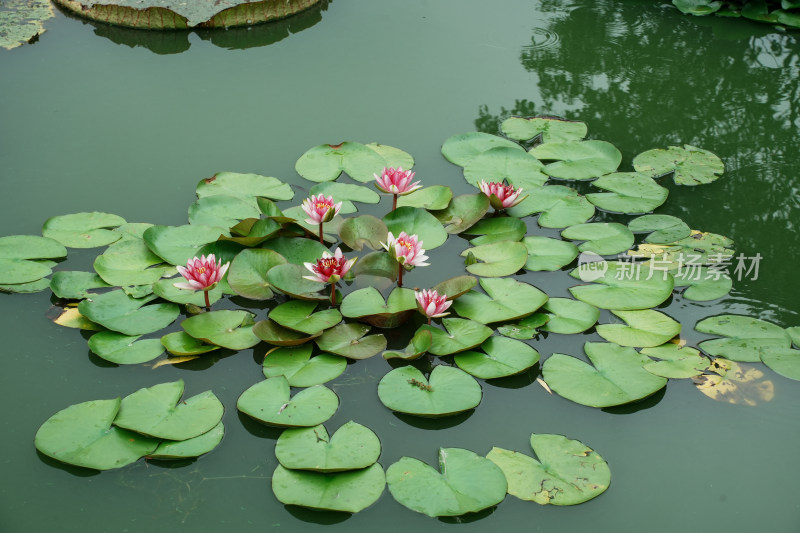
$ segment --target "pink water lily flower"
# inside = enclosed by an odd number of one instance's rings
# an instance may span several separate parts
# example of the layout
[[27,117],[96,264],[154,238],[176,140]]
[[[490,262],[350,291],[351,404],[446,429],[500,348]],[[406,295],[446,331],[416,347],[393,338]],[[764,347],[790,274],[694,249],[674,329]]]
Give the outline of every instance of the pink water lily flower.
[[309,224],[320,224],[331,221],[340,211],[343,202],[334,203],[332,196],[327,196],[321,195],[313,195],[303,201],[302,208],[309,217],[306,221]]
[[229,261],[223,265],[221,261],[218,264],[213,253],[207,257],[203,254],[200,258],[196,257],[188,260],[186,267],[178,266],[176,267],[178,271],[187,281],[172,284],[178,288],[195,291],[199,290],[204,291],[206,308],[210,307],[208,292],[214,288],[225,274],[230,265]]
[[396,169],[391,167],[383,168],[382,175],[373,174],[376,181],[375,186],[383,192],[398,195],[406,195],[421,188],[420,181],[411,183],[415,173],[410,170],[404,171],[401,166]]
[[424,254],[425,250],[422,246],[423,242],[418,239],[417,235],[409,235],[402,231],[396,239],[391,231],[387,237],[387,243],[380,243],[389,253],[391,257],[397,261],[400,265],[405,265],[407,268],[419,266],[427,266],[430,264],[423,261],[429,258]]
[[419,310],[428,317],[429,323],[431,318],[436,318],[445,316],[449,314],[446,310],[451,306],[452,302],[448,300],[446,294],[439,295],[436,290],[429,290],[415,291],[415,296],[418,303]]
[[491,206],[496,210],[500,210],[512,207],[523,201],[528,195],[520,197],[523,189],[521,187],[517,190],[511,185],[507,185],[503,182],[492,182],[488,183],[482,179],[478,188],[489,198]]
[[333,255],[328,252],[324,252],[321,258],[317,260],[316,264],[305,262],[304,265],[308,270],[312,272],[313,276],[302,276],[306,279],[313,281],[331,284],[331,304],[335,305],[336,299],[335,285],[350,269],[358,258],[347,260],[346,259],[338,246]]

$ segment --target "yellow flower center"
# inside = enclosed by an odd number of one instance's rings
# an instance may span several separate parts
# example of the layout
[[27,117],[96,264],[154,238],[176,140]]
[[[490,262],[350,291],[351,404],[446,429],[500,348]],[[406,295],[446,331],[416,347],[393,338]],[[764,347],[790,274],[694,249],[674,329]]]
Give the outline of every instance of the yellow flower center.
[[316,208],[319,209],[329,209],[330,207],[330,205],[326,203],[322,203],[318,202],[317,204],[316,202]]
[[205,273],[206,269],[205,267],[201,267],[195,270],[197,274],[201,274]]

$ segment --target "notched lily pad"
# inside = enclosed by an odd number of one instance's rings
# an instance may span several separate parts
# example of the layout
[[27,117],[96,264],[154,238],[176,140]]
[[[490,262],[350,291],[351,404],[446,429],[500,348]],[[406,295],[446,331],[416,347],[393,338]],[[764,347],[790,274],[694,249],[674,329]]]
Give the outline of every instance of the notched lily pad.
[[369,325],[350,323],[343,323],[326,331],[319,337],[315,341],[321,350],[357,360],[371,357],[385,350],[387,342],[385,337],[381,334],[365,336],[371,329]]
[[694,328],[698,331],[725,337],[701,342],[698,347],[706,353],[716,357],[723,357],[732,361],[749,362],[760,362],[762,355],[774,350],[787,349],[791,347],[791,339],[788,333],[782,328],[768,321],[740,315],[729,315],[725,314],[707,318],[698,322]]
[[455,197],[445,209],[433,212],[433,214],[444,227],[447,233],[452,234],[457,234],[462,232],[481,220],[484,215],[488,210],[490,206],[489,198],[483,193],[476,194],[466,194]]
[[382,403],[388,408],[394,411],[426,417],[440,417],[453,415],[476,407],[481,402],[482,394],[480,385],[466,372],[453,367],[437,365],[427,379],[418,369],[412,366],[406,366],[394,369],[385,375],[378,384],[378,395]]
[[407,206],[426,209],[427,210],[441,210],[447,208],[452,198],[452,190],[448,187],[440,185],[435,185],[420,189],[409,194],[398,198],[397,207]]
[[430,325],[422,325],[418,331],[429,331],[432,336],[432,343],[428,351],[435,355],[448,355],[473,348],[484,342],[492,333],[492,329],[476,321],[456,318],[443,318],[442,323],[447,331],[443,331]]
[[592,203],[601,209],[612,212],[631,214],[651,212],[665,202],[669,191],[659,185],[647,174],[632,172],[625,173],[614,173],[603,176],[592,182],[592,185],[610,192],[589,194],[585,197]]
[[253,174],[246,174],[230,172],[218,172],[211,177],[201,180],[196,187],[197,198],[202,198],[219,195],[238,197],[244,199],[250,199],[256,197],[262,197],[274,200],[292,200],[294,193],[290,186],[276,178]]
[[115,290],[109,292],[93,296],[89,299],[83,300],[78,307],[80,313],[90,320],[107,328],[128,335],[140,335],[153,332],[166,327],[176,319],[180,311],[178,306],[172,303],[164,303],[144,305],[153,300],[155,296],[138,299],[130,297],[121,290]]
[[455,135],[448,138],[443,144],[442,149],[442,153],[445,158],[452,163],[464,167],[476,156],[493,148],[500,147],[510,148],[521,152],[525,152],[519,145],[507,139],[501,137],[480,132],[470,132],[463,134]]
[[312,301],[290,300],[274,308],[269,314],[269,319],[286,328],[309,335],[313,335],[338,324],[342,319],[342,315],[337,309],[330,309],[314,312],[319,303]]
[[311,428],[286,429],[276,441],[275,454],[281,465],[291,470],[306,470],[320,472],[336,472],[366,468],[376,463],[380,455],[381,445],[377,435],[370,429],[353,421],[343,424],[330,438],[325,427],[321,425]]
[[302,346],[278,348],[267,353],[262,366],[265,377],[269,378],[279,376],[284,376],[291,387],[308,387],[321,384],[336,378],[346,370],[347,360],[342,357],[325,353],[320,354],[312,358],[311,354],[313,349],[313,345],[307,344]]
[[555,162],[545,165],[542,171],[550,176],[561,179],[572,180],[586,180],[615,172],[621,162],[622,156],[619,150],[611,144],[605,141],[595,140],[579,141],[547,142],[536,146],[530,150],[531,154],[540,160],[555,160]]
[[542,330],[554,333],[565,334],[574,334],[581,333],[594,326],[600,316],[600,312],[598,308],[587,303],[566,298],[550,298],[544,305],[543,310],[548,318],[546,322],[541,326]]
[[205,343],[192,337],[183,331],[166,334],[162,337],[160,342],[169,353],[175,356],[185,356],[198,355],[219,349],[219,346]]
[[287,379],[283,376],[277,376],[255,384],[242,393],[237,402],[237,408],[242,412],[266,424],[281,427],[306,427],[317,426],[332,417],[338,408],[339,402],[337,395],[333,391],[322,385],[313,386],[302,390],[290,398],[290,389]]
[[669,173],[673,173],[673,178],[676,184],[693,186],[710,183],[718,179],[724,171],[724,164],[719,157],[709,151],[686,144],[682,148],[673,146],[666,149],[652,149],[637,155],[633,160],[633,165],[636,171],[648,173],[654,176],[660,176]]
[[158,357],[164,352],[164,348],[159,339],[138,340],[140,335],[130,336],[111,331],[101,331],[92,336],[88,341],[89,349],[101,358],[117,364],[138,364],[150,361]]
[[686,238],[690,236],[692,232],[688,225],[683,221],[676,217],[668,215],[644,215],[631,220],[628,224],[629,229],[635,233],[649,232],[644,242],[652,244],[669,244]]
[[44,223],[42,232],[43,236],[55,240],[69,248],[93,248],[107,245],[120,239],[122,234],[110,230],[125,223],[125,219],[117,215],[99,212],[85,212],[51,217]]
[[168,226],[161,226],[157,225],[149,228],[143,233],[143,240],[151,251],[172,265],[186,265],[188,260],[198,255],[198,251],[207,244],[216,241],[222,235],[230,237],[230,233],[226,228],[200,225]]
[[482,352],[472,351],[461,352],[455,355],[454,360],[458,367],[476,377],[483,379],[491,379],[510,376],[524,372],[536,364],[539,360],[540,356],[538,352],[527,344],[520,341],[504,337],[492,336],[481,345]]
[[526,191],[530,194],[523,202],[507,210],[508,214],[515,217],[524,217],[540,212],[537,222],[541,227],[550,228],[563,228],[583,223],[589,220],[595,213],[595,207],[583,196],[579,195],[575,189],[560,185],[547,185],[537,189]]
[[566,120],[556,117],[541,116],[539,117],[511,117],[503,121],[501,128],[503,134],[512,139],[525,141],[537,139],[544,143],[555,142],[575,141],[583,139],[589,130],[584,122]]
[[50,259],[65,258],[67,255],[67,250],[63,245],[54,239],[33,235],[14,235],[12,236],[0,237],[0,259]]
[[518,319],[533,313],[547,301],[547,295],[532,285],[509,278],[485,278],[480,280],[481,287],[487,294],[471,291],[465,294],[453,303],[454,310],[461,316],[485,324]]
[[413,315],[417,308],[417,304],[414,291],[406,288],[396,287],[385,300],[379,291],[373,287],[367,287],[355,291],[347,295],[342,301],[341,310],[343,316],[360,320],[377,327],[384,328],[394,328],[404,323]]
[[242,310],[218,310],[204,313],[190,317],[182,322],[181,326],[187,334],[199,340],[234,350],[241,350],[251,348],[261,341],[253,332],[253,314]]
[[313,509],[354,513],[361,511],[379,499],[385,488],[385,475],[382,466],[376,463],[365,469],[334,473],[322,473],[287,469],[279,464],[272,476],[272,489],[277,499],[282,503],[288,505],[297,505]]
[[528,255],[524,268],[530,271],[555,271],[570,263],[578,256],[579,252],[578,247],[571,243],[566,241],[540,236],[530,236],[522,239],[527,249]]
[[625,321],[628,325],[616,324],[603,324],[596,327],[597,333],[606,340],[623,346],[638,347],[653,347],[662,345],[681,332],[681,324],[665,314],[651,309],[645,310],[623,311],[612,311],[612,313]]
[[182,441],[164,441],[151,453],[146,457],[149,459],[177,459],[194,458],[209,452],[216,448],[219,444],[224,436],[224,424],[221,422],[207,432],[196,437]]
[[528,258],[526,245],[520,242],[504,241],[481,245],[464,250],[460,256],[469,257],[481,262],[475,262],[466,266],[467,271],[477,276],[498,278],[508,276],[515,273],[524,267]]

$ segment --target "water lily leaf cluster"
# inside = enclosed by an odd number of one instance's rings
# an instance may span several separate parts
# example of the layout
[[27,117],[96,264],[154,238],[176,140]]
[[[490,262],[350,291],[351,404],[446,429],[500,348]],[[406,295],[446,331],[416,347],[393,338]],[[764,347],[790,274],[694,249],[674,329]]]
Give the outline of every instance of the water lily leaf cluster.
[[673,0],[672,2],[681,12],[697,16],[705,16],[712,15],[736,18],[742,17],[753,21],[771,24],[781,27],[800,28],[800,6],[796,1],[786,0],[779,1],[775,0]]

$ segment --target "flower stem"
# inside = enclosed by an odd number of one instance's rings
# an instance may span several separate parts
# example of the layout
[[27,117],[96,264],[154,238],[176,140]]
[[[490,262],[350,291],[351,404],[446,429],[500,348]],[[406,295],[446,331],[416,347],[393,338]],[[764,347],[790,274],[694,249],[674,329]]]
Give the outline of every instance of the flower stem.
[[336,286],[335,284],[331,284],[331,295],[330,297],[331,305],[335,306],[336,304],[336,300],[335,296],[336,292]]
[[323,222],[320,222],[319,225],[319,242],[324,245],[323,236]]
[[395,194],[393,196],[393,202],[392,211],[396,210],[397,206],[398,196],[399,195]]
[[204,291],[205,301],[206,310],[210,310],[210,304],[209,295],[209,291]]
[[404,269],[402,264],[398,264],[398,287],[402,287]]
[[428,319],[427,324],[430,325],[431,323],[431,319],[432,321],[431,317],[428,317]]

